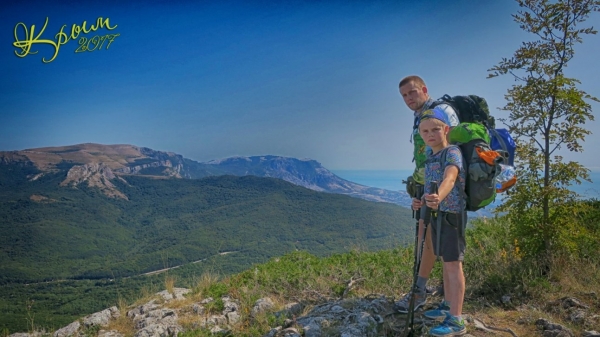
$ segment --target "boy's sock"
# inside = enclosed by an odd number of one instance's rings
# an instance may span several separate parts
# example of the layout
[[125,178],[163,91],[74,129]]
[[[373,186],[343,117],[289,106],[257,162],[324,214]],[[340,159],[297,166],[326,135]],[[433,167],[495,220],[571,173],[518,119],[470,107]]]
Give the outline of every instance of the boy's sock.
[[454,316],[451,315],[454,320],[456,320],[456,322],[463,324],[464,324],[462,317],[462,315]]
[[424,291],[422,292],[426,292],[426,285],[428,280],[429,279],[424,277],[418,276],[418,278],[416,284],[416,285],[418,289]]

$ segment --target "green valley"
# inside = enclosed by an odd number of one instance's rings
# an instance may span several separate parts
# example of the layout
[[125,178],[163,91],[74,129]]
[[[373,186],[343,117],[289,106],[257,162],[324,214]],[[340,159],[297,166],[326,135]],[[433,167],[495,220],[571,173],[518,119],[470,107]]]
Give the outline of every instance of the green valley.
[[190,276],[199,275],[208,270],[224,275],[240,272],[257,263],[298,250],[321,256],[358,249],[365,251],[388,249],[412,243],[414,225],[410,210],[393,204],[372,202],[343,195],[313,191],[275,178],[217,176],[198,179],[156,178],[128,175],[111,181],[128,199],[110,198],[97,188],[81,184],[76,187],[59,185],[65,179],[66,171],[47,172],[39,177],[37,169],[29,165],[0,165],[0,284],[0,308],[7,314],[0,319],[0,326],[19,331],[25,331],[27,303],[33,300],[38,323],[44,326],[57,326],[69,323],[73,318],[116,304],[117,300],[161,282],[163,276],[135,276],[168,267],[184,266],[169,272],[183,282]]

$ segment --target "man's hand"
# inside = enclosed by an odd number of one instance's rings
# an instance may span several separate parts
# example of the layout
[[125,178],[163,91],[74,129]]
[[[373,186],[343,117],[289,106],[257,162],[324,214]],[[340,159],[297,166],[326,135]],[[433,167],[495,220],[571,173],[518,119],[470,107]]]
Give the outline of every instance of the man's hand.
[[420,209],[421,208],[423,203],[422,203],[421,199],[413,198],[412,201],[412,209],[416,211]]

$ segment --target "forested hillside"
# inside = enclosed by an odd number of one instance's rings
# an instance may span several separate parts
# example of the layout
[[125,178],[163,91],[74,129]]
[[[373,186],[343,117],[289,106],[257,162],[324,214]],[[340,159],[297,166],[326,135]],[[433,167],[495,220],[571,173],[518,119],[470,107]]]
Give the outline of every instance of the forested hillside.
[[229,251],[231,263],[221,272],[228,273],[242,270],[250,265],[293,250],[306,250],[317,255],[347,251],[354,247],[370,250],[388,248],[412,241],[413,227],[410,210],[392,204],[371,202],[340,195],[316,192],[278,179],[269,178],[222,176],[197,180],[168,178],[154,179],[146,177],[126,176],[125,180],[115,179],[111,182],[127,196],[128,200],[107,197],[97,189],[81,185],[74,187],[58,186],[65,178],[65,172],[47,173],[35,180],[36,168],[26,165],[0,165],[0,232],[0,281],[4,284],[16,282],[31,282],[56,279],[109,278],[128,276],[205,259]]

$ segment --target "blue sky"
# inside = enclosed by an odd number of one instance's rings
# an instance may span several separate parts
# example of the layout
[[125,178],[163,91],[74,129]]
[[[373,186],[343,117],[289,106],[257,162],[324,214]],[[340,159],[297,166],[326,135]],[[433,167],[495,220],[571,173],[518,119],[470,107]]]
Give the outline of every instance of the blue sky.
[[[11,1],[0,4],[0,151],[83,143],[128,144],[175,152],[200,162],[232,156],[275,155],[315,159],[330,169],[406,169],[412,167],[409,137],[413,117],[398,93],[397,83],[404,75],[421,74],[433,95],[477,94],[486,98],[495,117],[507,117],[506,112],[495,109],[505,105],[504,94],[514,82],[510,76],[486,80],[488,70],[504,57],[510,57],[522,41],[533,38],[521,31],[511,16],[519,7],[512,1],[266,1],[141,1],[125,4],[115,1],[94,2],[58,1]],[[63,24],[69,36],[72,24],[92,26],[99,17],[108,18],[113,30],[103,28],[81,35],[61,46],[55,60],[44,64],[41,58],[50,59],[55,49],[49,44],[34,44],[31,49],[38,52],[19,59],[15,54],[15,26],[20,22],[29,28],[35,24],[37,35],[48,17],[48,25],[40,38],[54,39]],[[581,89],[600,97],[600,71],[596,61],[600,52],[600,36],[593,35],[576,47],[576,56],[568,66],[567,75],[582,80]],[[595,133],[587,138],[584,154],[564,153],[566,158],[600,169],[600,158],[593,146],[600,142],[599,120],[585,125]],[[90,38],[118,33],[109,48],[76,54],[81,37]],[[588,22],[600,27],[598,12]],[[593,103],[594,111],[600,111],[600,104]]]

